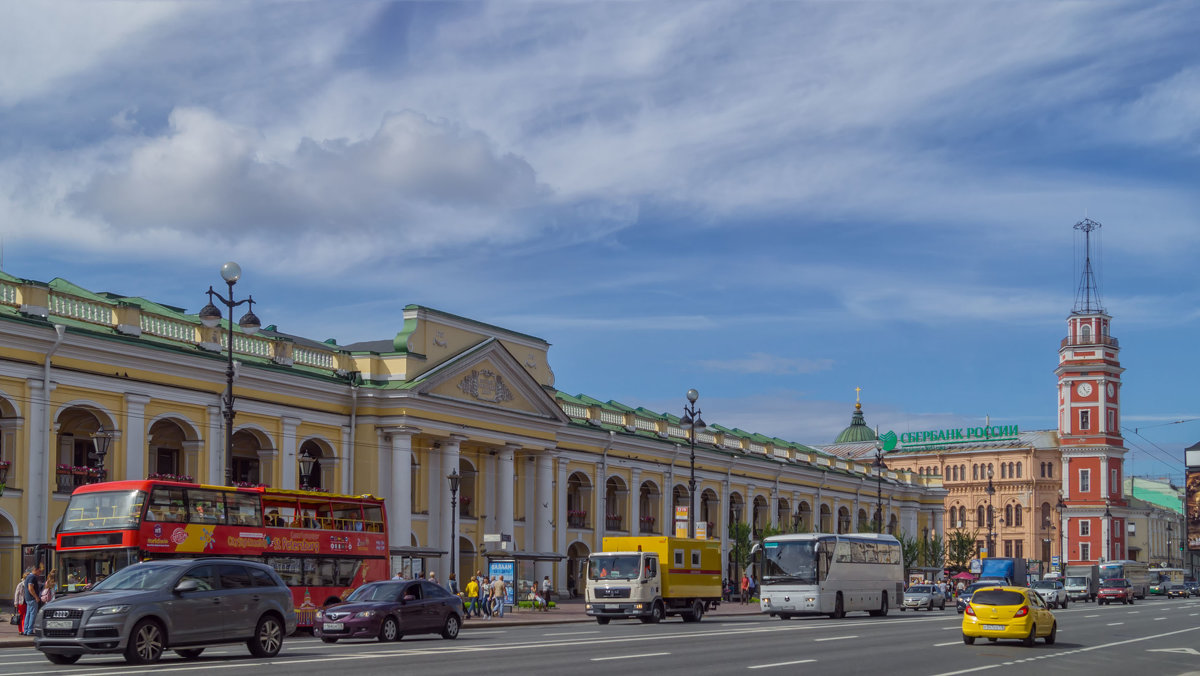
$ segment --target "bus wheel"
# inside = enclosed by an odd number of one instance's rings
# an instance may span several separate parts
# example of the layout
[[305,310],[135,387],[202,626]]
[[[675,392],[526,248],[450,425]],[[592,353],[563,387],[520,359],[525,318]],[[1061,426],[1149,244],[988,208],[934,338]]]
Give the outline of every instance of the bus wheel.
[[844,607],[843,596],[841,592],[838,592],[836,598],[834,611],[830,614],[831,619],[841,619],[845,617],[845,612]]
[[792,617],[792,615],[788,613],[782,613],[778,614],[778,616],[781,620],[790,620]]

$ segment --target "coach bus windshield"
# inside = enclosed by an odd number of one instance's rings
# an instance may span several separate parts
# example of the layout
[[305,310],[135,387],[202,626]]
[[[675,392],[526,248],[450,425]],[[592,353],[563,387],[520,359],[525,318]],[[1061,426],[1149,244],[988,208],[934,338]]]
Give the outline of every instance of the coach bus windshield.
[[767,540],[761,548],[761,583],[765,586],[777,584],[817,584],[819,579],[828,574],[829,554],[832,543],[812,540],[790,541],[773,541]]
[[72,496],[61,525],[60,532],[72,532],[98,530],[111,530],[137,528],[145,496],[144,491],[126,490],[120,491],[77,493]]

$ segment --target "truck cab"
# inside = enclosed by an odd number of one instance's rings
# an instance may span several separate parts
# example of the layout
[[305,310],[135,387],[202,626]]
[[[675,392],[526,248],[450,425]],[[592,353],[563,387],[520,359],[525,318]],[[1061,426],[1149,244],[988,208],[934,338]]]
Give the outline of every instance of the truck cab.
[[654,607],[662,592],[662,586],[660,562],[655,552],[607,552],[592,554],[588,564],[586,597],[587,613],[597,618],[599,624],[606,624],[613,618],[638,618],[646,624],[662,620],[665,612]]
[[686,622],[698,622],[705,613],[719,605],[721,593],[719,541],[687,538],[614,536],[604,538],[604,551],[593,553],[589,558],[586,576],[585,610],[601,624],[607,624],[613,619],[638,619],[645,623],[656,623],[669,616],[678,615]]

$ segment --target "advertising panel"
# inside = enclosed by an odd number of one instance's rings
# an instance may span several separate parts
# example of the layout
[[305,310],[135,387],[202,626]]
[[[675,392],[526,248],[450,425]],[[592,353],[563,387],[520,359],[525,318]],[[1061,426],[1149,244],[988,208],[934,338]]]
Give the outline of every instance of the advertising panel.
[[515,604],[516,600],[515,592],[513,586],[516,575],[516,561],[511,559],[505,560],[490,560],[488,563],[488,576],[494,580],[498,575],[503,575],[506,591],[505,605],[510,605]]
[[1190,469],[1187,474],[1186,489],[1186,510],[1188,549],[1192,551],[1200,550],[1200,469]]

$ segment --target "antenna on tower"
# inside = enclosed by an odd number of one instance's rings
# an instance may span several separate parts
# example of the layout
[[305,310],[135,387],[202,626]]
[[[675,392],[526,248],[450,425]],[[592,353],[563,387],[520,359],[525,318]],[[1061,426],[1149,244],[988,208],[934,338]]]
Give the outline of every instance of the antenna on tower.
[[1091,260],[1091,249],[1090,245],[1091,233],[1101,228],[1101,223],[1086,217],[1073,226],[1074,230],[1083,232],[1085,240],[1084,252],[1085,256],[1083,271],[1077,291],[1072,314],[1093,314],[1106,312],[1101,304],[1101,299]]

